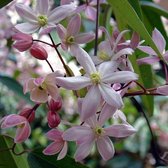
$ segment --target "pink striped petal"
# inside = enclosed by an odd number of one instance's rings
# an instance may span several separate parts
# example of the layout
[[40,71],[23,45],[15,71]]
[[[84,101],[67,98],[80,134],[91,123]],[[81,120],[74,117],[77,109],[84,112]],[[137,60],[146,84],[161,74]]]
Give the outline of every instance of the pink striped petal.
[[60,152],[63,147],[64,143],[62,142],[54,142],[52,143],[46,147],[43,151],[44,154],[47,155],[54,155]]
[[91,85],[91,83],[90,78],[82,76],[77,76],[75,77],[58,77],[56,78],[57,82],[58,85],[64,88],[71,90],[78,90],[87,86]]
[[157,62],[159,62],[160,58],[159,60],[159,57],[155,56],[147,56],[149,57],[142,58],[137,60],[137,62],[139,65],[144,64],[151,64],[151,65]]
[[139,46],[138,49],[150,55],[158,55],[156,53],[151,47],[147,46]]
[[131,39],[130,46],[132,49],[136,49],[138,46],[140,41],[140,37],[138,33],[134,32]]
[[62,159],[66,156],[68,148],[68,146],[67,142],[64,142],[64,145],[57,158],[57,160],[61,160]]
[[121,96],[109,86],[105,84],[101,84],[100,86],[99,84],[99,87],[101,94],[103,98],[108,104],[112,106],[120,109],[123,105],[123,102]]
[[49,1],[47,0],[37,0],[36,5],[36,10],[39,14],[46,15],[47,15],[48,10],[49,6]]
[[114,137],[119,138],[121,138],[129,136],[135,133],[136,132],[135,127],[134,129],[131,125],[127,124],[119,124],[117,125],[113,125],[109,127],[105,128],[104,127],[105,133],[105,135]]
[[46,133],[46,137],[50,140],[54,141],[57,140],[62,140],[62,134],[64,134],[60,131],[56,129],[54,129],[50,130],[50,131]]
[[56,85],[48,84],[47,86],[46,84],[46,89],[49,95],[55,100],[57,100],[59,94],[58,87]]
[[91,6],[87,6],[85,10],[85,14],[88,19],[95,21],[96,19],[96,9],[95,8]]
[[79,44],[84,44],[89,42],[93,40],[95,37],[94,33],[82,33],[75,36],[75,42]]
[[157,93],[167,96],[168,94],[168,85],[164,85],[166,86],[161,86],[157,88],[156,93]]
[[104,160],[106,161],[113,157],[115,152],[114,147],[109,137],[105,136],[105,137],[98,138],[96,143],[97,145],[98,150],[103,159]]
[[39,29],[39,25],[37,23],[33,24],[29,23],[20,23],[22,24],[17,24],[15,27],[15,28],[24,33],[26,33],[30,34],[35,32]]
[[84,121],[95,114],[96,114],[96,112],[100,104],[101,99],[101,95],[98,87],[99,86],[93,85],[89,90],[84,99],[82,105],[82,110],[80,116],[81,120]]
[[63,40],[66,38],[67,30],[64,28],[65,27],[60,24],[59,23],[56,27],[57,32],[60,39]]
[[74,36],[79,33],[81,25],[81,18],[79,14],[78,14],[73,17],[71,19],[67,27],[67,36],[69,37],[70,36]]
[[158,29],[155,28],[152,34],[152,38],[157,47],[162,54],[166,46],[166,42],[164,38],[160,32],[159,33]]

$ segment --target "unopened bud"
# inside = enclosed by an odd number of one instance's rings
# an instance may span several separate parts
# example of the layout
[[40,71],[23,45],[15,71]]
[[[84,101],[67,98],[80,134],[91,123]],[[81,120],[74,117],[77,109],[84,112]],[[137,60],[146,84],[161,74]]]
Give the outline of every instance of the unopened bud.
[[31,108],[26,108],[22,110],[19,114],[21,116],[25,117],[28,121],[30,124],[35,118],[35,110]]
[[47,116],[48,124],[50,128],[54,128],[58,126],[60,124],[61,120],[59,114],[57,112],[49,111]]
[[61,109],[62,107],[62,101],[60,96],[57,100],[51,99],[49,103],[49,109],[52,111],[57,111]]
[[48,54],[46,50],[40,45],[39,46],[36,42],[36,44],[33,44],[29,51],[30,51],[30,54],[34,57],[40,60],[46,60],[48,58]]

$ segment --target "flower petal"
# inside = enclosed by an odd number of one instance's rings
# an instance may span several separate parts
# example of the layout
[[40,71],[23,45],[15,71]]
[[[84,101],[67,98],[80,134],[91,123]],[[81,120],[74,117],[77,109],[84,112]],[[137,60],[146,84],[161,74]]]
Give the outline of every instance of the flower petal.
[[46,91],[45,90],[41,90],[38,88],[33,89],[30,93],[30,99],[35,102],[39,103],[43,103],[47,102],[48,98],[48,95]]
[[24,33],[26,33],[30,34],[35,32],[39,29],[39,25],[35,23],[36,24],[26,23],[20,23],[22,24],[17,24],[15,27],[15,28]]
[[157,88],[156,93],[157,93],[167,96],[168,94],[168,85],[163,85],[165,86],[161,86]]
[[88,19],[90,19],[94,21],[96,20],[96,9],[95,8],[91,6],[87,6],[87,8],[85,10],[85,15],[86,15]]
[[58,96],[59,96],[59,92],[57,91],[59,91],[57,86],[56,85],[48,84],[47,86],[46,84],[46,89],[49,95],[55,100],[57,100]]
[[84,44],[89,42],[93,40],[95,36],[94,33],[82,33],[75,36],[75,42],[79,44]]
[[124,83],[136,80],[138,79],[138,75],[136,73],[129,71],[117,71],[119,72],[110,73],[106,73],[106,75],[104,75],[102,79],[103,81],[103,82],[111,84],[118,83]]
[[127,124],[119,124],[117,125],[113,125],[104,129],[105,131],[105,135],[114,137],[119,138],[121,138],[129,136],[135,133],[136,132],[135,127],[134,129],[131,125]]
[[114,90],[114,89],[109,86],[105,84],[101,84],[100,86],[99,84],[99,88],[102,96],[105,101],[110,105],[117,108],[121,108],[123,106],[123,102],[121,96],[115,91]]
[[56,27],[56,30],[60,39],[63,40],[66,38],[67,30],[64,28],[65,27],[60,24],[59,23]]
[[56,8],[51,11],[48,16],[48,22],[55,23],[59,23],[59,22],[72,14],[73,14],[74,10],[75,12],[76,7],[72,4],[68,5],[63,5]]
[[46,133],[46,137],[50,140],[54,141],[58,139],[59,140],[63,139],[62,138],[62,134],[64,134],[60,131],[56,129],[54,129],[50,130],[50,131]]
[[114,147],[109,137],[105,136],[106,137],[98,138],[96,143],[97,145],[98,150],[103,159],[104,160],[106,161],[113,157],[115,152]]
[[52,143],[46,147],[43,151],[44,154],[47,155],[54,155],[60,152],[60,151],[63,147],[64,143],[62,142],[54,142]]
[[166,42],[163,36],[158,30],[158,29],[155,28],[152,34],[152,38],[157,47],[162,54],[166,46]]
[[56,80],[58,85],[64,88],[71,90],[78,90],[87,86],[91,85],[91,82],[89,78],[87,77],[81,76],[77,76],[75,77],[57,77]]
[[64,142],[64,145],[57,158],[57,160],[61,160],[62,159],[66,156],[68,148],[68,146],[67,142]]
[[33,23],[37,23],[37,19],[36,14],[31,8],[23,4],[17,3],[15,6],[15,8],[17,12],[20,16],[22,18],[29,22]]
[[138,49],[150,55],[158,55],[156,53],[151,47],[147,46],[138,46]]
[[37,0],[36,5],[36,10],[39,14],[46,15],[47,15],[48,10],[49,6],[49,1],[47,0]]
[[67,27],[67,34],[68,38],[70,36],[76,36],[74,35],[78,34],[79,30],[80,32],[81,22],[81,18],[79,14],[78,14],[73,17],[71,19]]
[[147,56],[149,57],[145,57],[137,60],[137,62],[139,65],[144,64],[151,64],[151,65],[157,62],[159,62],[160,58],[159,60],[159,57],[155,56]]
[[96,112],[100,104],[101,99],[101,95],[98,87],[99,86],[93,85],[89,90],[84,99],[82,105],[82,110],[80,116],[81,120],[84,121],[93,115],[97,113]]

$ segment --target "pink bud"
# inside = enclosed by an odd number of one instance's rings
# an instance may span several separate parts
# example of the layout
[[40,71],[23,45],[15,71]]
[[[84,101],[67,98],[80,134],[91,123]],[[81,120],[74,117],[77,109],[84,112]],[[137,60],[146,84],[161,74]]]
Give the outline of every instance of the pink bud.
[[38,44],[36,43],[37,44],[33,44],[29,51],[30,51],[30,54],[34,57],[40,60],[46,60],[48,56],[48,54],[44,48]]
[[35,110],[31,108],[26,108],[22,110],[19,114],[20,116],[24,116],[28,121],[30,124],[35,118]]
[[62,107],[62,101],[60,96],[57,100],[51,99],[49,103],[49,109],[52,111],[57,111],[61,109]]
[[17,49],[21,52],[28,50],[32,45],[33,43],[33,39],[31,35],[26,34],[19,32],[17,33],[12,36],[13,40],[15,40],[15,44],[14,42],[13,47]]
[[48,124],[50,128],[54,128],[58,126],[60,124],[61,120],[59,114],[57,112],[49,111],[47,116]]

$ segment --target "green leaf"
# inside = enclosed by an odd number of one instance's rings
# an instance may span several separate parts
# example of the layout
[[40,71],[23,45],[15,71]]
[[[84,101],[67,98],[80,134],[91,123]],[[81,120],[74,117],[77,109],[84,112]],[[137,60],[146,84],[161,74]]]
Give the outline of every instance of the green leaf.
[[[5,136],[0,135],[0,167],[5,168],[29,168],[29,166],[26,159],[26,155],[25,154],[17,156],[13,154],[11,150],[4,150],[3,152],[3,149],[11,148],[13,144],[13,142],[12,138]],[[16,153],[17,151],[18,153],[23,151],[22,145],[18,144],[20,145],[16,145],[15,149]]]
[[12,1],[13,0],[1,0],[0,4],[0,8],[4,7],[6,5]]
[[111,4],[112,8],[114,8],[116,12],[117,10],[118,15],[124,19],[127,24],[143,38],[146,42],[146,43],[152,47],[161,59],[165,61],[163,57],[155,44],[152,39],[149,33],[145,27],[145,26],[139,17],[134,9],[127,0],[108,0],[109,4]]
[[63,159],[58,161],[56,155],[52,156],[47,156],[42,153],[42,149],[39,149],[35,150],[28,155],[28,160],[30,167],[31,168],[89,168],[84,165],[80,163],[75,162],[75,160],[68,156],[67,156]]
[[28,95],[24,95],[23,90],[23,88],[19,82],[9,76],[2,74],[0,74],[0,83],[1,83],[6,86],[12,91],[16,93],[16,95],[17,95],[23,98],[30,103],[32,103],[30,100]]

